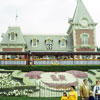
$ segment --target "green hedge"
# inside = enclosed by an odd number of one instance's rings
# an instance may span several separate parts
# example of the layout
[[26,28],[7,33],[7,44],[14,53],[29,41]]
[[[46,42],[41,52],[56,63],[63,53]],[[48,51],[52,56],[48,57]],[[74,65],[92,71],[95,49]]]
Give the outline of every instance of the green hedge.
[[6,97],[2,96],[4,97],[0,97],[0,100],[60,100],[60,98],[39,98],[27,97]]
[[[43,98],[39,97],[35,98],[37,97],[0,97],[0,100],[61,100],[61,98],[55,97],[57,98],[50,97],[52,98],[45,98],[41,97]],[[80,100],[80,97],[77,99]]]
[[23,72],[32,71],[40,71],[51,72],[56,71],[57,72],[61,72],[62,71],[63,72],[69,70],[75,70],[88,71],[90,69],[100,69],[100,65],[35,65],[31,66],[33,65],[28,66],[24,66],[16,65],[18,66],[10,65],[2,65],[1,64],[0,69],[13,70],[22,70]]

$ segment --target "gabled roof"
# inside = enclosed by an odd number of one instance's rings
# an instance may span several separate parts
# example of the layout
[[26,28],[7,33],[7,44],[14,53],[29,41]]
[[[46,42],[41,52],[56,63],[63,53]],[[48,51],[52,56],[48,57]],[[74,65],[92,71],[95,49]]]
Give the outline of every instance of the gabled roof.
[[[21,31],[20,27],[8,27],[8,29],[1,42],[1,44],[25,44],[25,42]],[[10,33],[13,32],[17,34],[16,40],[12,41],[11,41],[9,37],[9,33]]]
[[88,22],[94,24],[94,22],[86,8],[82,1],[83,0],[78,0],[75,12],[73,18],[73,23],[79,23],[80,19],[85,18],[87,18]]

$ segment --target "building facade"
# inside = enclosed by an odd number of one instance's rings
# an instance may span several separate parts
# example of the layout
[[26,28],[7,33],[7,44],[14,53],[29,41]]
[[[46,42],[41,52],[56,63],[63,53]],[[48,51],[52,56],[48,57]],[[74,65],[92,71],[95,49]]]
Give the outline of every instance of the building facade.
[[73,17],[68,20],[68,22],[70,25],[66,34],[64,35],[24,35],[21,30],[20,27],[8,27],[8,29],[6,33],[2,35],[2,40],[0,44],[0,51],[8,52],[21,52],[25,51],[40,52],[95,52],[97,51],[96,40],[96,36],[95,30],[96,24],[91,17],[89,13],[83,3],[82,0],[78,0],[77,4]]

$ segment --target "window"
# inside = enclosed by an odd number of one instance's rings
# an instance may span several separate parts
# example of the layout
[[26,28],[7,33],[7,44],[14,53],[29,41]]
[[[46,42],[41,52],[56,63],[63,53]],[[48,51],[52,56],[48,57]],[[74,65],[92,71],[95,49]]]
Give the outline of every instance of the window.
[[33,39],[32,46],[35,47],[37,46],[37,40],[35,39]]
[[82,38],[82,44],[88,44],[88,35],[83,35]]
[[13,31],[10,35],[10,40],[15,40],[15,35]]
[[46,44],[47,48],[47,50],[52,50],[52,44]]
[[52,44],[52,40],[48,39],[46,42],[46,44]]
[[52,42],[52,41],[53,40],[50,39],[46,40],[46,49],[48,50],[52,50],[52,45],[53,47]]
[[63,39],[61,41],[61,46],[64,47],[66,46],[66,41],[67,40]]

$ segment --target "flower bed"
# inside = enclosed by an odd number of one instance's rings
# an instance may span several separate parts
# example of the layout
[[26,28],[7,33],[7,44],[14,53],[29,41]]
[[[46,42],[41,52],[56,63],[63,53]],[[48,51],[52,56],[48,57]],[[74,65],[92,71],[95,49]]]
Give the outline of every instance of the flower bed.
[[53,89],[64,89],[65,90],[70,88],[70,86],[76,86],[77,84],[77,80],[76,82],[65,84],[60,84],[48,83],[44,83],[43,81],[44,84],[52,88]]
[[80,71],[71,70],[69,71],[65,71],[68,73],[72,74],[77,78],[81,78],[88,77],[88,74],[84,72]]
[[27,72],[25,75],[25,76],[30,78],[31,79],[35,79],[33,78],[37,79],[40,79],[41,78],[40,75],[45,72],[39,71],[30,71],[32,72]]
[[84,72],[80,71],[70,70],[71,71],[61,72],[47,72],[37,71],[33,71],[26,73],[26,75],[24,76],[31,78],[29,79],[34,79],[34,78],[38,80],[35,80],[42,83],[42,85],[40,86],[45,87],[45,86],[49,89],[55,89],[53,90],[59,89],[57,90],[62,89],[66,89],[70,87],[71,85],[76,86],[78,85],[77,79],[80,78],[78,79],[83,78],[87,78],[88,76],[88,74]]

